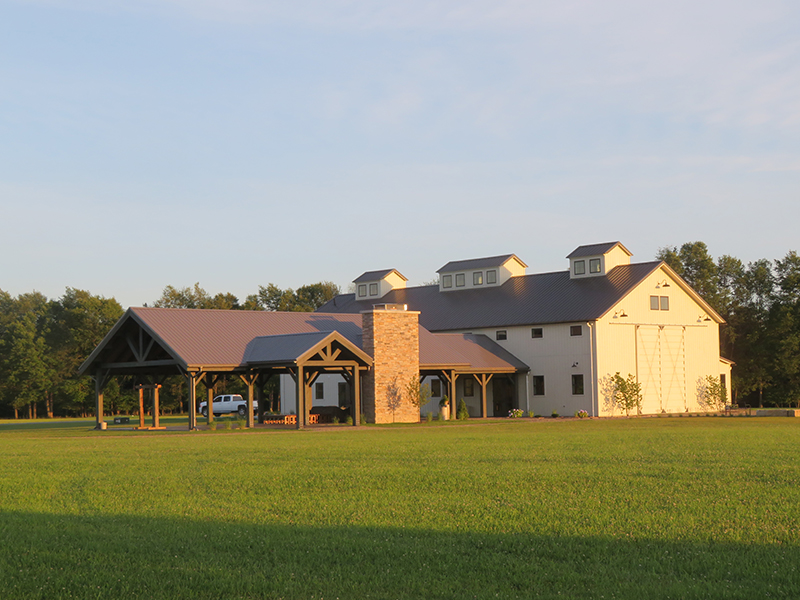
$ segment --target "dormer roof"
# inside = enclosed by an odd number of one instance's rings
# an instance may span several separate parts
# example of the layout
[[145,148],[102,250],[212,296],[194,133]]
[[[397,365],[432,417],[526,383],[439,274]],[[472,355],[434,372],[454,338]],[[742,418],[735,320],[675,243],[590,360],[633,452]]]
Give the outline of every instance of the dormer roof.
[[620,241],[609,242],[587,245],[583,245],[578,247],[565,258],[571,259],[574,258],[591,256],[604,255],[606,254],[616,247],[619,246],[628,256],[632,256],[632,254]]
[[437,273],[466,270],[481,269],[501,266],[513,258],[523,267],[527,268],[529,266],[514,254],[508,254],[497,256],[457,261],[451,261],[439,269]]
[[364,273],[354,280],[353,283],[370,282],[382,280],[392,273],[394,273],[405,281],[409,280],[395,269],[384,269],[386,270],[369,271]]

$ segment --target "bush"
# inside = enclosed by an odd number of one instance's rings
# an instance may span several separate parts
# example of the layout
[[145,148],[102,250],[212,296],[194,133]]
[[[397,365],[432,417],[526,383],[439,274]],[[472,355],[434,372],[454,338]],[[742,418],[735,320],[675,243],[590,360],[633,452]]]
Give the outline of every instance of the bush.
[[231,431],[232,429],[232,422],[230,419],[226,419],[224,422],[224,429],[228,431]]
[[338,416],[333,416],[332,421],[332,422],[334,425],[339,424],[340,421]]
[[523,413],[522,409],[511,409],[508,414],[508,418],[518,418],[522,417]]
[[430,411],[426,413],[426,422],[430,423],[433,419],[433,413],[431,413]]
[[528,413],[527,413],[529,418],[534,418],[536,416],[533,411],[528,411]]
[[459,402],[458,406],[457,415],[457,419],[461,420],[465,420],[469,418],[469,414],[467,406],[463,397]]
[[559,413],[558,412],[554,410],[551,414],[552,419],[553,418],[557,418],[559,417]]
[[247,425],[247,420],[243,418],[239,417],[238,419],[237,417],[237,428],[241,430],[242,430],[246,429]]
[[348,415],[346,418],[345,423],[348,425],[353,425],[353,420],[352,416]]

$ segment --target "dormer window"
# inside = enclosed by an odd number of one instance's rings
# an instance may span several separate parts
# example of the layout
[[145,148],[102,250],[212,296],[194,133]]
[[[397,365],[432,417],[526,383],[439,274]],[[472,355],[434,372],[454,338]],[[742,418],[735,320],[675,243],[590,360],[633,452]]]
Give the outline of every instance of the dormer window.
[[478,286],[483,284],[483,272],[479,271],[473,273],[473,285]]
[[369,286],[369,295],[372,296],[377,296],[378,294],[378,284],[376,283],[370,283]]
[[601,273],[601,263],[599,258],[593,258],[589,260],[589,273]]
[[584,275],[586,272],[586,265],[584,260],[575,260],[574,263],[574,275]]
[[367,294],[367,288],[366,284],[359,284],[358,287],[358,296],[361,297],[365,297]]
[[452,288],[453,283],[452,280],[452,275],[448,274],[442,276],[442,287],[445,288]]
[[489,285],[493,285],[497,283],[497,271],[493,269],[491,270],[487,270],[486,273],[486,283]]
[[460,274],[456,274],[455,279],[455,283],[456,287],[464,287],[465,285],[465,274],[461,273]]

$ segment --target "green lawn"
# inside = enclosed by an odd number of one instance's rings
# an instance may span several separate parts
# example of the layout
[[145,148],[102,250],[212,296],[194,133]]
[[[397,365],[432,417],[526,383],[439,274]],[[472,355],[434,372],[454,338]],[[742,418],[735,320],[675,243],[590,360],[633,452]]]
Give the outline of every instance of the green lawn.
[[155,432],[90,431],[90,421],[0,422],[0,598],[633,598],[800,598],[800,418],[715,418],[610,420],[512,420],[508,422],[321,429],[307,431]]

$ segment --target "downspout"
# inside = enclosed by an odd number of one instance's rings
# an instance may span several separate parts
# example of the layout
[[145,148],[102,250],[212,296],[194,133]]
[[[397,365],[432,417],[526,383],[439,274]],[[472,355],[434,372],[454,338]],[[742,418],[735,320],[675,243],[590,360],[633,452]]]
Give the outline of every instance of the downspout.
[[599,416],[599,402],[596,377],[595,378],[596,366],[595,362],[597,357],[596,344],[596,337],[592,322],[587,322],[587,326],[590,334],[590,377],[592,393],[592,410],[594,414],[591,416]]

